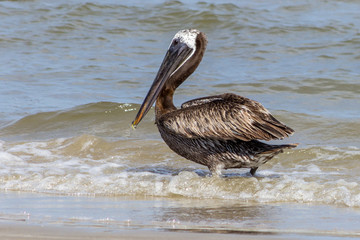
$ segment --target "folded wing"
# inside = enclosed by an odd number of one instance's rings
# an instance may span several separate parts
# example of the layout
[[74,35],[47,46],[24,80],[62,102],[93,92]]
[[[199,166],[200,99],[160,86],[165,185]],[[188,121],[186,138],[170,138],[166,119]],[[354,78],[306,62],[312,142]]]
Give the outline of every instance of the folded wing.
[[180,109],[165,114],[158,119],[157,124],[160,124],[170,132],[189,138],[208,138],[230,140],[239,139],[244,141],[257,140],[264,140],[281,139],[290,135],[295,131],[280,122],[272,116],[270,112],[259,103],[250,99],[233,94],[226,94],[195,99],[184,103]]

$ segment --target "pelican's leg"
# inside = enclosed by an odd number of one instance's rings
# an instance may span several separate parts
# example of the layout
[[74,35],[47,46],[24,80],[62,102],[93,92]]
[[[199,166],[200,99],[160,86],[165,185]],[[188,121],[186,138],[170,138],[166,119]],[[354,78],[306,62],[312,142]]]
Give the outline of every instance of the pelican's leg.
[[256,171],[257,171],[258,167],[254,167],[256,168],[252,168],[250,169],[250,173],[253,177],[254,176]]
[[222,175],[222,171],[224,168],[224,164],[220,163],[218,163],[218,164],[210,166],[209,169],[211,172],[212,176],[220,177]]

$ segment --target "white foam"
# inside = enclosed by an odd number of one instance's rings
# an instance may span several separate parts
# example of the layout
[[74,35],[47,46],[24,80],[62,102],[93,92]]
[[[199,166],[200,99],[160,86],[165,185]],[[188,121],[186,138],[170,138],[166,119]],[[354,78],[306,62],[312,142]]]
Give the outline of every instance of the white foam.
[[[331,175],[332,171],[320,168],[321,159],[316,158],[317,164],[308,161],[301,165],[297,163],[283,170],[278,164],[272,169],[258,171],[257,177],[251,177],[245,173],[222,178],[199,176],[195,170],[187,171],[182,171],[174,175],[174,168],[178,169],[181,164],[177,164],[178,160],[169,161],[165,156],[163,162],[158,160],[153,163],[149,161],[128,160],[131,155],[122,151],[114,151],[101,158],[96,155],[96,151],[103,151],[119,146],[112,146],[100,139],[89,136],[82,136],[77,138],[61,140],[53,140],[41,142],[17,143],[8,144],[3,142],[0,145],[0,190],[13,190],[58,193],[56,194],[117,195],[179,196],[192,198],[233,199],[246,202],[251,201],[268,203],[273,202],[293,202],[333,204],[355,207],[360,207],[359,176],[338,173]],[[191,167],[192,163],[183,161]],[[91,152],[91,148],[95,148],[95,153]],[[161,167],[161,171],[154,170]],[[321,157],[326,157],[324,152]]]
[[8,152],[5,152],[1,151],[0,154],[0,164],[2,167],[7,166],[21,166],[26,165],[26,162],[22,159],[19,157]]
[[309,164],[311,165],[307,166],[307,171],[313,173],[320,173],[322,172],[320,168],[316,165],[314,164]]

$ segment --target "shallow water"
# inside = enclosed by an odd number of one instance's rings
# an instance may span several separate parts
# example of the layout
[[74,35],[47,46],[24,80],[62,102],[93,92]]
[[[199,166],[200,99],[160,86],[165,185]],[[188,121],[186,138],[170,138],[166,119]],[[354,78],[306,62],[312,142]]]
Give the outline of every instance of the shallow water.
[[[359,108],[360,78],[359,49],[360,44],[359,21],[360,2],[354,1],[282,1],[278,2],[258,1],[226,1],[200,2],[184,1],[169,1],[120,3],[116,1],[69,1],[65,3],[36,1],[0,1],[0,46],[4,53],[0,55],[0,192],[12,191],[54,194],[58,196],[74,195],[117,198],[136,197],[174,198],[175,205],[207,200],[236,201],[240,204],[273,204],[290,215],[289,205],[301,203],[337,208],[340,213],[345,209],[356,209],[352,218],[359,222],[357,210],[360,206],[360,131]],[[172,37],[178,30],[189,27],[198,28],[207,34],[209,42],[205,57],[197,70],[176,92],[175,101],[177,105],[196,97],[232,92],[259,101],[280,120],[296,130],[295,135],[281,142],[300,143],[299,147],[278,156],[259,169],[256,178],[250,177],[247,169],[226,171],[224,179],[209,178],[206,168],[181,158],[169,150],[160,137],[154,124],[154,112],[150,112],[135,131],[129,127],[154,77]]]
[[[191,199],[161,198],[146,197],[144,198],[124,196],[113,198],[106,197],[62,196],[23,193],[19,194],[9,192],[0,194],[0,203],[6,207],[0,217],[0,222],[9,221],[31,225],[59,226],[74,227],[93,232],[102,232],[119,234],[125,230],[140,230],[157,229],[157,231],[182,232],[236,234],[238,239],[247,234],[258,236],[262,239],[339,239],[359,237],[358,224],[357,220],[359,211],[345,208],[335,208],[330,206],[281,204],[273,204],[261,205],[228,200],[206,199],[197,200]],[[222,238],[227,239],[225,234]]]

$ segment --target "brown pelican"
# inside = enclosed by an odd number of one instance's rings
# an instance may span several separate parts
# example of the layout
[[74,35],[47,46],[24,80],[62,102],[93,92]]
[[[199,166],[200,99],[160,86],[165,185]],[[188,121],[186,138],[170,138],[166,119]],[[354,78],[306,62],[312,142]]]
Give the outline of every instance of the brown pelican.
[[270,112],[259,103],[250,99],[230,93],[191,100],[182,104],[181,109],[177,109],[173,103],[173,95],[177,87],[183,83],[196,69],[203,57],[208,42],[205,34],[195,29],[189,29],[180,31],[174,36],[154,81],[141,106],[131,126],[136,127],[152,106],[155,101],[155,122],[164,141],[173,151],[185,158],[208,167],[213,175],[221,175],[222,169],[239,168],[251,168],[250,173],[254,175],[259,166],[265,163],[286,148],[294,148],[298,144],[271,145],[257,140],[263,140],[282,139],[292,134],[294,130],[286,126],[273,117]]

